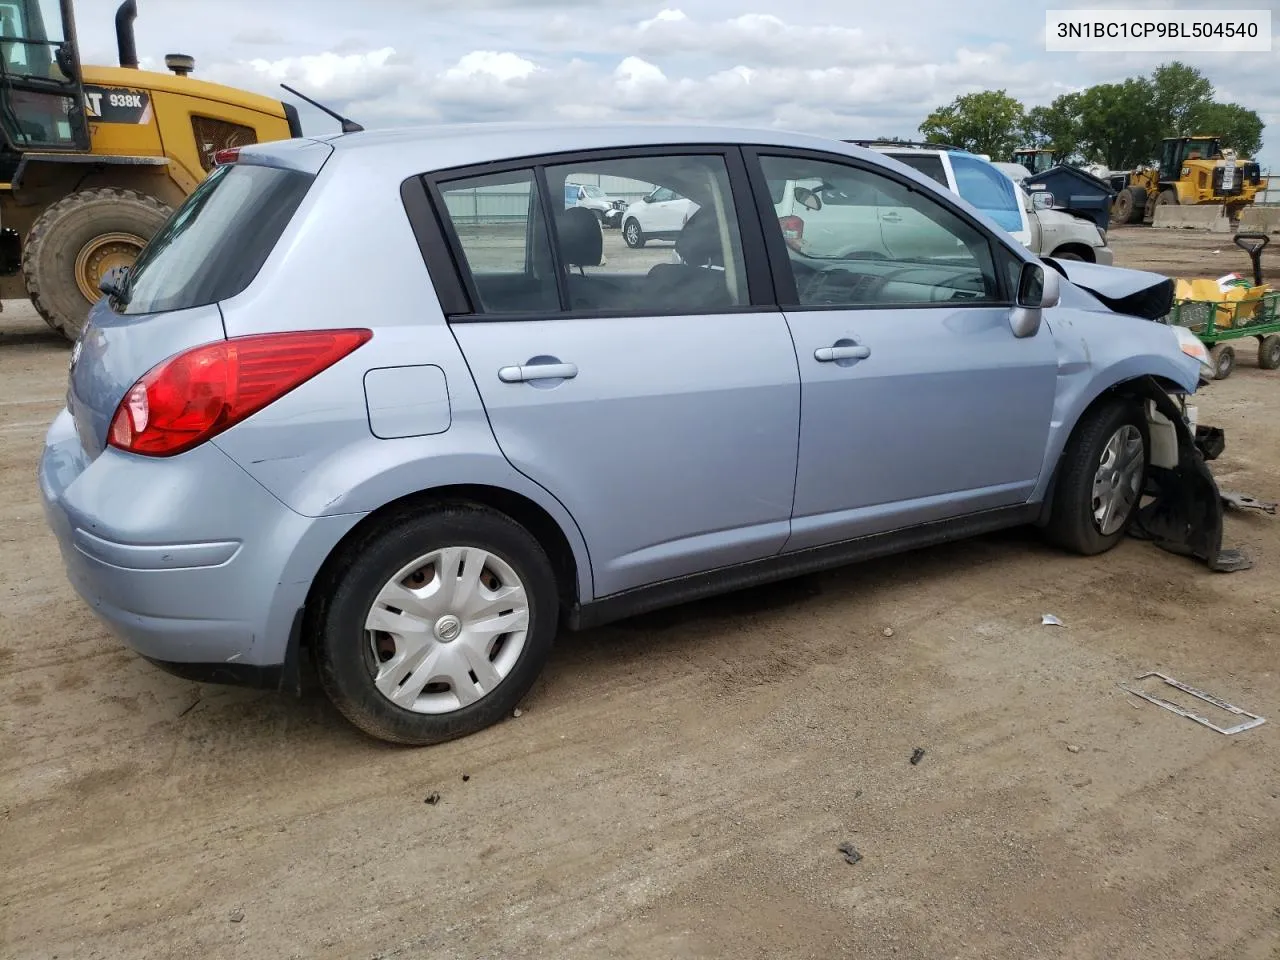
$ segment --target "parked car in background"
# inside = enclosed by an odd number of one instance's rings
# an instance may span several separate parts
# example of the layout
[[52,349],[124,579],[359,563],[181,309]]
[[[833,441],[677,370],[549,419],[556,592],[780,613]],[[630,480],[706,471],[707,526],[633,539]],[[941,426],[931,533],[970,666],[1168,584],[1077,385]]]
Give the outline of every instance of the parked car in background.
[[599,185],[571,183],[565,183],[564,188],[566,208],[577,206],[587,209],[593,212],[603,227],[616,228],[621,225],[623,213],[627,206],[625,201],[611,197]]
[[[71,358],[66,405],[49,428],[37,476],[43,504],[72,584],[91,609],[141,655],[184,678],[297,691],[308,659],[335,706],[361,730],[389,742],[424,745],[472,733],[508,717],[543,669],[560,628],[583,628],[675,603],[1007,527],[1032,524],[1063,549],[1086,556],[1112,549],[1131,527],[1215,562],[1222,510],[1185,406],[1208,362],[1204,345],[1186,329],[1160,323],[1172,285],[1158,274],[1039,259],[960,196],[873,151],[792,133],[649,124],[484,126],[382,131],[245,146],[219,164],[92,310]],[[681,263],[602,263],[603,235],[592,211],[559,203],[568,175],[580,170],[655,184],[642,213],[653,232],[674,234]],[[800,220],[872,195],[921,223],[915,232],[867,231],[860,211],[790,244],[776,207],[790,196]],[[518,200],[516,217],[483,218],[463,201],[486,187]],[[314,280],[335,262],[360,280],[357,300]],[[1143,527],[1142,495],[1154,495],[1160,528]]]
[[963,151],[936,148],[877,146],[877,150],[912,167],[968,200],[1006,229],[1033,252],[1039,255],[1110,265],[1115,261],[1104,232],[1091,221],[1034,203],[1035,194],[1027,192],[1018,181],[1019,171],[1026,172],[1020,165],[989,161]]
[[680,234],[685,224],[699,207],[696,203],[669,187],[660,185],[655,187],[648,195],[628,206],[623,215],[623,238],[630,248],[642,248],[651,240],[674,241]]

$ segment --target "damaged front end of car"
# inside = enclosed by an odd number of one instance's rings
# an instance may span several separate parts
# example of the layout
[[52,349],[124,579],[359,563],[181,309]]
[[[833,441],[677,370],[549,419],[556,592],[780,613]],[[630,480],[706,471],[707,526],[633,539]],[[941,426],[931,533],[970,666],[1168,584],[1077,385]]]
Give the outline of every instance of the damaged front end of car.
[[[1242,551],[1222,547],[1224,498],[1207,463],[1218,458],[1226,447],[1223,429],[1197,424],[1187,403],[1186,393],[1172,390],[1150,375],[1124,386],[1145,401],[1151,449],[1144,499],[1130,526],[1129,535],[1148,541],[1167,551],[1199,560],[1216,572],[1231,572],[1248,569],[1254,564]],[[1110,311],[1168,325],[1174,297],[1175,281],[1154,272],[1043,258],[1053,268],[1074,285],[1090,293]],[[1211,362],[1205,345],[1187,329],[1170,326],[1181,352],[1199,362],[1199,387],[1210,383]]]

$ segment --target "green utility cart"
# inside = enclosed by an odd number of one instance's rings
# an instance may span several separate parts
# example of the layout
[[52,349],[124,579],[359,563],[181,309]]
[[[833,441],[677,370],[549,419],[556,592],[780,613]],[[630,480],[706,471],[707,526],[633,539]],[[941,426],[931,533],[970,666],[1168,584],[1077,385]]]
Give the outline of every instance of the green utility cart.
[[1169,316],[1169,323],[1189,328],[1209,348],[1214,367],[1214,379],[1224,379],[1230,375],[1235,365],[1235,350],[1230,341],[1246,337],[1255,337],[1259,342],[1258,367],[1270,370],[1280,368],[1280,292],[1264,284],[1260,256],[1270,240],[1266,234],[1245,233],[1234,236],[1234,242],[1249,254],[1253,270],[1253,291],[1263,291],[1246,299],[1216,301],[1192,299],[1176,301]]

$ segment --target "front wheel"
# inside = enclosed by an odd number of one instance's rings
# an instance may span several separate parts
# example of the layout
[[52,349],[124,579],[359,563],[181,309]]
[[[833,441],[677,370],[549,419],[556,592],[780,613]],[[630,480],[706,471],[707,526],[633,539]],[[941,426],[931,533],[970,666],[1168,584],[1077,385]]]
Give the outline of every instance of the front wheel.
[[646,241],[644,233],[637,220],[632,218],[627,220],[624,226],[623,231],[624,240],[628,247],[635,249],[644,248]]
[[502,514],[472,505],[454,503],[391,518],[357,541],[334,566],[340,572],[321,585],[316,657],[322,686],[341,714],[366,733],[388,742],[418,746],[437,743],[477,732],[507,717],[530,688],[548,660],[558,621],[558,594],[552,567],[544,551],[528,531]]
[[1148,433],[1141,405],[1135,401],[1118,400],[1089,410],[1077,426],[1064,452],[1046,533],[1051,541],[1063,548],[1082,555],[1096,555],[1111,549],[1124,535],[1138,508],[1144,487],[1149,459]]
[[1219,343],[1210,348],[1209,353],[1213,369],[1213,376],[1215,380],[1223,380],[1230,376],[1234,369],[1235,363],[1235,352],[1233,347],[1224,343]]

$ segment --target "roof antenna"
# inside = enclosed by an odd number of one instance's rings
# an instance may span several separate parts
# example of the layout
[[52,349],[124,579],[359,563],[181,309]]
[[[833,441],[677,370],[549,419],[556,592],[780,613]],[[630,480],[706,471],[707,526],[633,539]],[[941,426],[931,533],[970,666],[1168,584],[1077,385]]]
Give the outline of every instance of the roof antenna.
[[280,83],[281,87],[325,113],[337,120],[340,121],[342,133],[345,134],[365,131],[364,127],[294,89],[286,84]]

